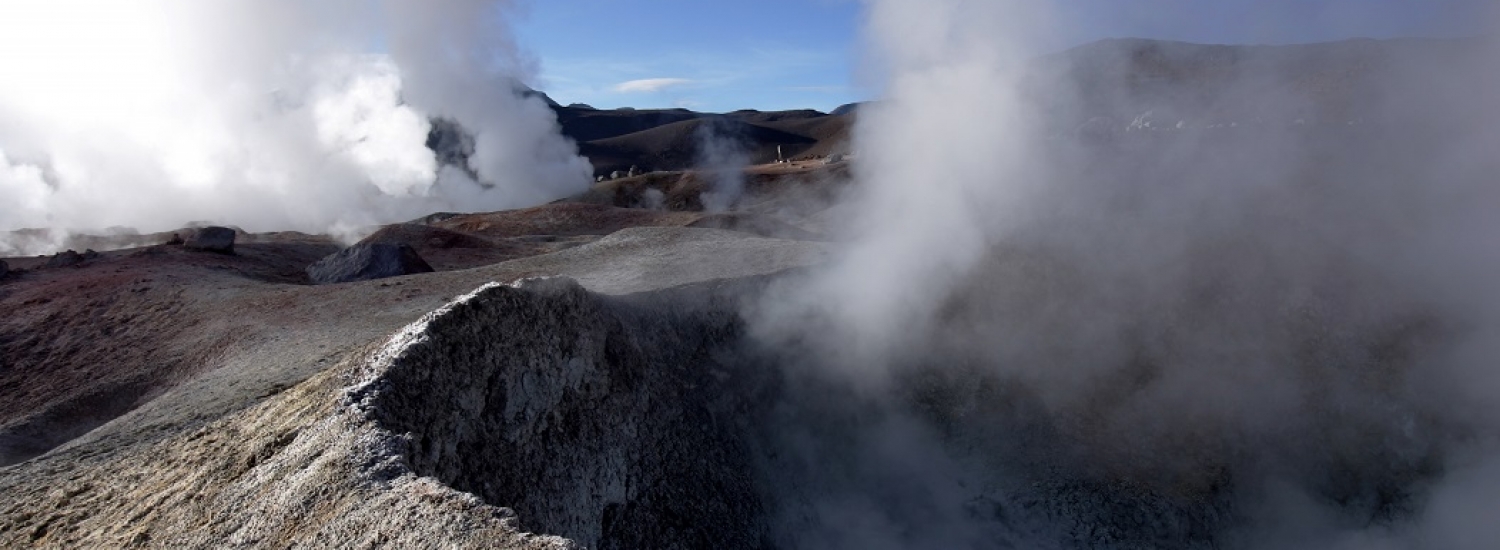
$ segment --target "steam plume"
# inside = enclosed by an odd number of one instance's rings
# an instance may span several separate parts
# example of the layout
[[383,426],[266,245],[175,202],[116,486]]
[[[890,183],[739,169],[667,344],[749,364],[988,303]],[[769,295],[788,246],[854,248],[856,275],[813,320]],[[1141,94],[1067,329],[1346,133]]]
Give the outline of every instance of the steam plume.
[[[888,99],[863,111],[856,142],[861,190],[850,245],[836,264],[758,305],[756,330],[775,348],[802,350],[788,359],[811,400],[856,402],[858,413],[791,400],[774,444],[788,539],[793,546],[865,547],[877,540],[898,547],[1114,546],[1315,548],[1372,546],[1482,548],[1500,539],[1469,511],[1500,506],[1482,487],[1493,487],[1500,416],[1486,400],[1500,381],[1494,369],[1500,303],[1487,287],[1500,265],[1500,252],[1487,242],[1500,226],[1486,206],[1500,199],[1494,180],[1495,111],[1481,99],[1493,93],[1495,50],[1483,41],[1334,44],[1306,50],[1311,61],[1271,47],[1234,53],[1118,40],[1056,56],[1038,56],[1033,39],[1071,24],[1035,2],[913,2],[869,1],[867,32]],[[1158,88],[1131,63],[1201,63],[1211,59],[1209,107]],[[1339,102],[1327,103],[1299,68],[1320,63],[1379,69],[1353,79]],[[1129,519],[1130,510],[1150,510],[1159,523]]]
[[745,183],[745,169],[749,164],[747,148],[741,137],[734,134],[728,123],[715,119],[711,119],[696,129],[694,138],[698,141],[696,167],[707,179],[707,188],[699,197],[705,210],[711,212],[721,212],[734,206],[743,192]]
[[[340,0],[331,2],[221,0],[210,2],[167,0],[125,3],[87,0],[24,0],[0,5],[0,48],[7,53],[0,75],[0,230],[34,227],[76,229],[127,226],[147,231],[168,229],[197,219],[239,225],[251,230],[286,229],[341,232],[444,210],[485,210],[528,205],[567,194],[587,185],[587,165],[557,132],[553,116],[540,99],[518,93],[531,68],[508,37],[504,22],[514,9],[509,2]],[[431,116],[452,118],[475,133],[477,150],[470,164],[481,180],[477,186],[462,170],[441,170],[425,144]]]

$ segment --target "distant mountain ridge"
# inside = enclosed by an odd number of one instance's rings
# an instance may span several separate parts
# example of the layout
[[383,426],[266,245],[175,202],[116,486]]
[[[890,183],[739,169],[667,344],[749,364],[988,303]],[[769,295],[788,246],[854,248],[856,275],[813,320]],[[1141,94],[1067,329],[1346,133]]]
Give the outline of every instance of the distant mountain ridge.
[[647,110],[626,109],[604,110],[570,107],[554,107],[563,134],[577,141],[581,154],[591,161],[597,175],[605,175],[635,166],[644,171],[688,169],[702,160],[706,141],[716,140],[742,149],[750,163],[766,163],[776,159],[778,145],[784,158],[823,156],[847,150],[849,133],[853,120],[853,113],[831,114],[813,110],[768,111],[741,110],[723,114],[694,112],[684,109]]

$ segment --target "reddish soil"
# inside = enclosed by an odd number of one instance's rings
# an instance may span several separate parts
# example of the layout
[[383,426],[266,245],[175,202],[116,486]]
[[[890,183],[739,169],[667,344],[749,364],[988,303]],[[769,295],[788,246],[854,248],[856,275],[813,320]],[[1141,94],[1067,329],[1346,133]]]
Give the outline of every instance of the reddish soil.
[[[703,209],[701,195],[709,189],[709,178],[701,172],[695,171],[678,172],[656,172],[634,177],[600,182],[589,191],[568,200],[575,202],[582,202],[628,208],[656,207],[674,211],[699,211]],[[846,162],[829,164],[819,159],[799,161],[783,164],[763,164],[748,167],[745,171],[743,204],[750,204],[796,195],[799,199],[816,203],[828,203],[850,178],[850,165]],[[650,189],[660,193],[660,204],[653,204],[645,195]]]
[[192,375],[216,356],[237,334],[233,331],[208,330],[227,313],[236,311],[236,298],[244,289],[271,284],[297,284],[305,281],[302,268],[338,248],[328,244],[292,243],[260,244],[239,244],[235,255],[187,251],[174,245],[110,252],[75,266],[48,268],[35,258],[9,262],[23,269],[0,282],[0,341],[0,465],[26,458],[77,436],[149,400],[159,392]]
[[[309,336],[350,316],[369,317],[372,335],[389,329],[378,320],[381,311],[426,311],[444,302],[451,292],[472,288],[473,281],[424,276],[420,285],[376,281],[372,286],[309,286],[305,268],[341,247],[330,238],[293,233],[239,234],[233,254],[191,251],[179,246],[162,244],[105,252],[71,267],[47,267],[49,257],[6,258],[12,272],[0,280],[0,372],[0,466],[28,459],[85,433],[255,349],[265,346],[290,330]],[[568,249],[630,227],[707,227],[789,238],[813,238],[812,234],[765,216],[624,208],[606,204],[562,202],[527,209],[477,214],[437,214],[420,223],[395,224],[380,229],[363,241],[408,244],[438,271],[464,270]],[[77,236],[70,242],[108,248],[146,241],[165,242],[174,232],[114,237]],[[770,189],[775,176],[751,175],[752,187]],[[694,192],[694,178],[686,177],[682,193]]]
[[[566,202],[545,205],[532,208],[492,213],[458,215],[431,224],[436,227],[493,240],[512,238],[605,235],[626,227],[685,226],[697,220],[700,214],[689,212],[666,212],[614,207],[604,205]],[[536,238],[532,241],[546,242],[547,238]]]

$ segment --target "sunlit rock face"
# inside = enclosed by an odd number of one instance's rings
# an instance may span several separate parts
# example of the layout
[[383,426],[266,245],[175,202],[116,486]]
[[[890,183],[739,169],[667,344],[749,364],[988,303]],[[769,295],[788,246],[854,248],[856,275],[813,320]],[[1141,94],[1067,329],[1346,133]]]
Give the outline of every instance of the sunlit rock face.
[[589,293],[569,279],[530,281],[519,288],[493,287],[437,318],[368,389],[370,413],[389,431],[409,435],[412,470],[516,511],[527,529],[566,536],[590,548],[756,547],[766,529],[764,507],[757,493],[747,439],[769,402],[752,398],[771,381],[773,371],[758,367],[749,355],[736,353],[742,324],[720,288],[707,287],[655,293],[649,299],[607,298]]

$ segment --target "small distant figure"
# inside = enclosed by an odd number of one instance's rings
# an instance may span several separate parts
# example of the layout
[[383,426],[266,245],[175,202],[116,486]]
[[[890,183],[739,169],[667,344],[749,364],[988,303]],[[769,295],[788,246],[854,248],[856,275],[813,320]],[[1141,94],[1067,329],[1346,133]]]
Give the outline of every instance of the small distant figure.
[[612,180],[619,179],[623,176],[621,172],[617,170],[618,171],[611,171],[609,180],[610,179]]
[[636,176],[640,173],[638,167],[633,165],[629,168],[627,177],[632,177],[632,178]]

